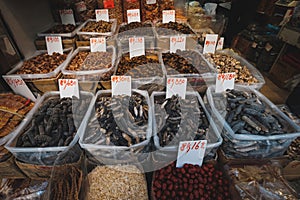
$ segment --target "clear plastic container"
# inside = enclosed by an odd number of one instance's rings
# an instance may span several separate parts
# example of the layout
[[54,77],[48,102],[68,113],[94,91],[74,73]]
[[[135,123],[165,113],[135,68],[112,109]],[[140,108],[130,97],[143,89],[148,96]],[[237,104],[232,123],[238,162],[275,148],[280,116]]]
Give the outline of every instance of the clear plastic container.
[[[80,125],[83,119],[84,115],[78,113],[78,108],[72,107],[73,111],[73,115],[77,118],[74,120],[74,124],[77,129],[77,131],[72,140],[67,146],[43,147],[17,147],[16,145],[19,137],[24,134],[26,128],[32,123],[34,114],[39,110],[45,101],[55,98],[59,98],[59,92],[48,92],[43,95],[36,103],[30,114],[26,116],[26,117],[20,126],[12,133],[13,135],[11,139],[7,143],[5,146],[17,159],[25,163],[28,163],[40,165],[48,165],[55,162],[56,158],[60,155],[60,153],[65,151],[75,145],[79,138],[79,134],[83,131],[80,129]],[[88,92],[80,92],[80,96],[83,97],[89,102],[93,99],[93,94]],[[85,114],[88,107],[89,103],[84,110]]]
[[[161,164],[165,165],[177,159],[178,146],[180,141],[173,141],[166,146],[162,147],[160,144],[159,139],[158,132],[157,109],[161,110],[161,105],[155,105],[155,98],[159,96],[164,96],[165,98],[166,92],[153,92],[151,96],[151,105],[153,116],[153,129],[154,143],[157,150],[153,154],[153,158],[156,164],[162,165]],[[196,98],[199,104],[203,109],[207,119],[209,123],[209,128],[206,134],[207,145],[205,153],[205,158],[210,158],[210,159],[214,158],[215,153],[222,142],[222,138],[210,114],[207,110],[201,97],[197,92],[193,92],[187,91],[186,95],[186,99],[189,98]],[[180,128],[178,132],[180,138],[184,138],[183,142],[184,141],[191,141],[194,137],[193,133],[186,132]],[[196,117],[197,113],[186,113],[190,110],[184,109],[182,115],[189,115],[191,118]],[[186,118],[182,118],[183,121],[180,122],[180,126],[182,126],[189,123]],[[191,107],[195,107],[192,104]]]
[[[91,70],[78,70],[78,71],[67,69],[70,64],[70,63],[79,52],[90,52],[90,47],[79,47],[74,51],[72,55],[68,60],[66,64],[62,70],[62,74],[67,77],[71,78],[75,78],[81,81],[83,81],[104,80],[108,81],[110,80],[110,76],[114,73],[115,69],[116,54],[116,50],[114,46],[107,46],[107,52],[111,53],[111,58],[109,63],[103,63],[107,66],[111,65],[109,66],[111,67],[101,69]],[[97,61],[100,61],[100,64],[103,64],[102,60],[97,59]]]
[[39,37],[52,36],[60,36],[66,38],[70,38],[74,37],[79,30],[81,26],[80,25],[79,23],[76,23],[76,26],[74,30],[72,31],[67,32],[67,31],[59,33],[51,33],[51,30],[57,26],[65,26],[67,25],[58,24],[60,23],[55,23],[55,24],[50,27],[52,28],[46,29],[46,30],[39,33],[37,33],[38,38]]
[[[251,87],[239,86],[235,85],[236,90],[248,92],[255,94],[261,102],[265,104],[270,113],[278,118],[280,118],[283,124],[286,129],[287,133],[272,135],[265,136],[261,135],[247,134],[235,134],[235,133],[225,119],[226,113],[226,99],[222,93],[215,93],[215,86],[211,86],[207,89],[207,93],[206,93],[208,101],[213,113],[213,116],[217,118],[220,130],[224,139],[223,145],[223,149],[225,153],[234,157],[245,158],[265,158],[270,157],[281,156],[285,152],[292,141],[296,138],[300,136],[300,127],[297,125],[290,119],[275,105],[263,95],[259,92]],[[221,102],[223,103],[217,103],[217,101]]]
[[[147,156],[149,155],[140,151],[147,146],[149,142],[152,135],[152,110],[150,109],[148,111],[148,116],[147,129],[144,133],[146,140],[136,144],[129,146],[112,146],[100,144],[98,143],[104,140],[105,142],[105,138],[99,138],[97,141],[87,142],[88,136],[87,131],[89,122],[95,115],[95,103],[98,97],[107,96],[105,97],[111,96],[111,90],[102,90],[97,92],[90,105],[86,115],[80,127],[82,131],[79,142],[80,146],[87,152],[87,156],[101,163],[108,164],[120,164],[124,163],[129,164],[135,164],[138,160],[141,161],[141,157]],[[145,98],[150,108],[150,99],[147,92],[139,90],[133,90],[131,91],[141,95]],[[125,119],[125,123],[129,123],[129,121]]]
[[117,20],[115,19],[110,19],[109,22],[112,23],[111,30],[108,32],[102,32],[104,33],[89,31],[91,32],[85,32],[81,29],[85,27],[87,23],[92,22],[96,22],[96,19],[90,19],[86,21],[80,26],[78,33],[77,31],[77,33],[79,40],[83,40],[84,41],[88,40],[93,37],[106,37],[106,40],[112,39],[116,31],[117,27]]

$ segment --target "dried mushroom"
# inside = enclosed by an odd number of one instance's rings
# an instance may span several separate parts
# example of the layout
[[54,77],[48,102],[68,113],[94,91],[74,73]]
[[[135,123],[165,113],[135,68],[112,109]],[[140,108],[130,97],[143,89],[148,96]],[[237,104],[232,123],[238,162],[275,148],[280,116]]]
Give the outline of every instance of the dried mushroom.
[[174,22],[170,22],[168,23],[162,23],[158,25],[157,29],[158,35],[167,35],[178,34],[178,32],[184,34],[195,34],[189,26],[183,23]]
[[111,32],[112,26],[112,22],[108,22],[100,20],[101,21],[95,22],[97,21],[91,21],[87,22],[87,24],[79,31],[85,32],[89,32],[104,33]]

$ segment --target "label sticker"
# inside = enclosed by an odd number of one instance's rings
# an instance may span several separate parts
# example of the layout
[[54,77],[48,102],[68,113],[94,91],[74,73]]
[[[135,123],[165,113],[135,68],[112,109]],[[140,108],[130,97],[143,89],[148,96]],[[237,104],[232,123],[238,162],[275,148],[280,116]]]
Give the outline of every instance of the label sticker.
[[79,97],[79,93],[78,80],[76,79],[59,79],[58,82],[59,84],[60,98],[76,96],[77,98],[81,98]]
[[190,164],[202,166],[203,160],[204,157],[207,144],[207,140],[200,140],[196,141],[183,141],[179,143],[177,159],[176,166],[178,168],[183,167],[184,164]]
[[97,9],[95,10],[96,16],[96,20],[97,22],[101,20],[104,21],[109,22],[109,16],[108,9]]
[[76,25],[75,22],[73,11],[72,9],[65,9],[63,10],[59,10],[60,15],[62,24],[66,24],[65,25],[69,24]]
[[90,38],[90,44],[91,52],[106,52],[106,38],[104,37],[100,37],[98,38]]
[[173,96],[173,95],[177,95],[181,97],[183,99],[185,99],[186,91],[187,82],[187,78],[167,78],[167,85],[166,98],[169,98]]
[[186,49],[186,36],[173,36],[171,37],[170,38],[170,51],[171,53],[175,53],[177,49],[184,50]]
[[131,76],[111,76],[112,88],[112,96],[119,95],[126,95],[131,96]]
[[235,77],[235,73],[223,73],[221,74],[217,74],[216,83],[216,87],[215,92],[218,93],[226,91],[228,89],[234,89]]
[[2,75],[3,78],[14,92],[14,93],[19,94],[23,96],[32,100],[32,101],[36,101],[36,99],[35,97],[30,90],[24,81],[20,76],[16,75]]
[[137,56],[145,55],[145,48],[144,37],[131,37],[133,38],[129,38],[129,49],[130,59]]
[[60,36],[45,36],[47,51],[50,56],[51,54],[52,56],[53,52],[57,52],[58,53],[63,54],[63,51],[62,40]]
[[127,10],[127,18],[128,24],[132,22],[140,22],[140,10],[138,9],[130,9],[132,10]]
[[203,50],[203,54],[210,53],[214,54],[215,52],[216,47],[218,38],[218,34],[206,34],[206,37]]
[[162,15],[163,13],[162,19],[162,23],[176,22],[175,21],[175,10],[163,10],[162,13],[163,11]]

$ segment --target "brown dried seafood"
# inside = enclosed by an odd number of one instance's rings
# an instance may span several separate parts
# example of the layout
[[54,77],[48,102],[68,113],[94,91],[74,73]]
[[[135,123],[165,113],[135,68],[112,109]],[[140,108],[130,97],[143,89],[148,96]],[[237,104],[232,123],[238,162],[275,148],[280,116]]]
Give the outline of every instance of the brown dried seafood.
[[70,33],[74,31],[76,27],[75,25],[71,24],[63,25],[65,24],[60,24],[53,26],[53,27],[43,33],[46,33],[57,34],[62,33]]
[[98,166],[91,171],[88,175],[89,187],[87,195],[87,200],[103,200],[107,199],[114,200],[148,200],[147,187],[145,176],[138,168],[132,165],[124,165],[126,166],[116,165],[111,166],[107,165],[105,166]]
[[131,97],[123,95],[114,97],[102,96],[98,97],[95,106],[96,112],[94,116],[92,116],[88,125],[87,135],[84,140],[87,143],[91,143],[111,145],[120,146],[130,146],[141,142],[146,139],[146,135],[148,124],[148,105],[144,97],[138,94],[133,94]]
[[177,50],[176,53],[170,53],[170,52],[162,54],[163,61],[168,75],[173,74],[201,74],[208,73],[212,71],[209,67],[205,60],[200,56],[200,54],[195,51],[189,50],[185,51]]
[[[89,19],[95,19],[96,17],[95,13],[95,9],[97,9],[97,0],[75,0],[76,12],[75,12],[78,19],[78,21],[85,21]],[[81,9],[77,7],[79,5],[76,3],[82,4],[84,5],[84,9],[81,8]]]
[[170,22],[168,23],[162,23],[158,25],[157,29],[158,35],[167,35],[178,34],[178,32],[184,34],[195,34],[189,26],[183,23],[174,22]]
[[142,5],[142,13],[143,21],[147,21],[147,20],[151,21],[155,21],[156,20],[161,19],[162,12],[159,11],[159,3],[157,0],[156,3],[150,4],[148,4],[148,0],[143,0],[141,1]]
[[10,93],[4,93],[0,94],[0,138],[4,137],[10,133],[23,119],[28,112],[33,108],[34,104],[30,99],[27,99],[21,96],[12,94]]
[[209,54],[207,58],[209,62],[216,65],[216,66],[218,73],[227,73],[234,72],[236,73],[235,78],[235,82],[238,83],[242,83],[253,84],[258,82],[258,81],[251,73],[247,67],[247,66],[241,64],[241,62],[229,55],[223,54]]
[[165,99],[164,96],[158,96],[154,99],[155,103],[155,114],[157,129],[157,134],[159,138],[160,146],[165,146],[171,143],[175,143],[184,140],[200,140],[205,139],[208,130],[209,124],[207,117],[203,109],[199,104],[197,98],[194,96],[189,96],[184,99],[173,95],[171,98]]
[[230,167],[228,172],[233,182],[234,187],[242,199],[252,199],[250,200],[263,199],[269,200],[278,199],[283,199],[296,200],[297,198],[293,195],[284,182],[280,176],[276,171],[273,166],[269,165],[257,166],[253,165],[244,165],[246,166],[234,167]]
[[[16,146],[19,147],[44,147],[65,146],[69,145],[73,139],[75,135],[77,130],[76,130],[79,124],[77,124],[85,113],[89,98],[84,97],[79,100],[78,99],[64,98],[61,99],[53,97],[45,101],[39,109],[34,115],[30,125],[28,126],[23,134],[19,136]],[[73,108],[76,108],[76,113],[73,113]]]
[[128,24],[122,25],[121,25],[119,29],[119,33],[118,37],[129,36],[135,35],[136,36],[154,36],[153,30],[152,27],[153,26],[149,23],[133,22]]
[[175,5],[174,0],[156,0],[159,2],[159,6],[160,12],[161,14],[163,10],[173,10],[175,9]]
[[292,159],[299,160],[300,158],[300,137],[299,137],[293,141],[289,147],[287,151],[287,155]]
[[102,33],[106,33],[111,32],[112,26],[112,22],[108,22],[100,20],[101,21],[95,22],[97,21],[91,21],[87,22],[87,24],[79,31],[84,32],[91,32]]
[[65,54],[54,53],[51,55],[46,54],[48,53],[43,53],[28,60],[24,62],[20,69],[15,73],[20,74],[45,74],[49,73],[53,71],[66,60],[67,56],[67,54],[63,53]]
[[161,77],[163,77],[163,73],[161,65],[159,63],[159,59],[157,55],[158,54],[150,53],[146,53],[146,55],[145,55],[134,57],[130,59],[129,54],[130,53],[127,53],[122,56],[117,68],[116,75],[125,75],[130,76],[134,78]]

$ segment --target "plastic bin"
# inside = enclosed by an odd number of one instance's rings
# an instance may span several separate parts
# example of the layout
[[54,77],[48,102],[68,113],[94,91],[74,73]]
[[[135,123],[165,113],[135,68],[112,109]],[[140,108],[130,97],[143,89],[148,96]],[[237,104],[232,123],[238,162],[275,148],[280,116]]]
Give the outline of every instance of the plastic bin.
[[[155,97],[164,95],[165,97],[166,93],[164,92],[153,92],[151,96],[151,105],[153,116],[153,131],[154,143],[157,150],[153,153],[154,165],[164,166],[177,159],[178,146],[180,141],[193,141],[194,137],[193,133],[187,132],[181,128],[179,130],[177,134],[179,135],[179,141],[173,141],[166,146],[162,147],[160,144],[158,135],[157,119],[156,114],[157,116],[157,109],[161,110],[161,105],[155,105]],[[210,113],[207,110],[200,95],[196,92],[192,92],[188,91],[186,94],[186,98],[197,98],[198,102],[197,102],[203,109],[210,126],[206,134],[207,145],[204,158],[210,159],[214,158],[215,153],[222,142],[222,138],[214,122],[211,117]],[[197,113],[189,114],[185,113],[189,110],[185,110],[181,115],[187,115],[191,119],[197,117]],[[181,121],[180,125],[189,124],[186,118],[183,118],[184,121]],[[183,136],[183,134],[187,134],[187,136]],[[193,105],[190,107],[194,107]]]
[[37,33],[38,38],[39,37],[52,36],[59,36],[63,38],[73,38],[81,27],[79,23],[76,23],[74,30],[67,32],[69,31],[65,31],[60,33],[51,33],[51,30],[57,26],[62,25],[60,26],[65,26],[67,25],[63,25],[58,23],[54,23],[49,29],[47,29],[44,31]]
[[[77,129],[76,133],[73,138],[71,142],[66,146],[38,147],[17,147],[16,145],[19,138],[24,134],[27,127],[32,123],[34,115],[32,113],[36,113],[40,109],[44,102],[51,99],[55,99],[59,98],[59,92],[54,91],[48,92],[43,95],[36,103],[33,109],[33,112],[25,118],[24,121],[17,130],[13,132],[13,137],[6,143],[5,147],[20,161],[27,163],[41,165],[52,165],[60,154],[62,152],[66,151],[70,148],[75,145],[79,138],[79,134],[81,131],[79,127],[83,118],[82,113],[78,113],[78,108],[73,107],[73,118],[76,117],[74,120],[74,124]],[[92,100],[93,94],[91,93],[82,91],[80,93],[81,97],[83,97],[88,101]],[[89,105],[86,105],[84,109],[85,113]]]
[[[148,157],[148,154],[141,152],[148,144],[150,140],[152,133],[152,111],[150,108],[148,111],[148,116],[147,129],[145,132],[146,140],[136,144],[129,146],[120,146],[108,145],[100,144],[101,141],[105,140],[105,138],[100,138],[96,141],[91,141],[93,142],[88,141],[88,124],[95,115],[95,104],[98,97],[103,96],[107,96],[105,97],[111,96],[111,90],[103,90],[97,92],[90,105],[86,115],[80,128],[82,131],[79,142],[80,146],[87,152],[87,156],[92,160],[94,160],[98,163],[107,164],[135,164],[138,160],[141,162]],[[139,90],[133,90],[131,91],[142,95],[145,99],[150,107],[150,100],[147,92]],[[130,122],[125,120],[125,123]]]
[[[208,101],[213,113],[213,116],[217,118],[220,127],[224,142],[222,146],[223,150],[229,157],[244,158],[267,158],[271,157],[282,156],[289,146],[292,141],[296,138],[300,136],[300,127],[291,120],[270,101],[266,97],[256,90],[250,87],[240,86],[235,86],[235,89],[241,91],[249,92],[256,95],[261,102],[265,104],[267,109],[274,115],[282,121],[288,132],[280,134],[275,135],[263,136],[264,135],[235,134],[235,133],[225,119],[226,113],[226,100],[222,93],[215,93],[215,86],[211,86],[207,89],[207,93],[206,93]],[[217,101],[224,103],[218,105]]]

